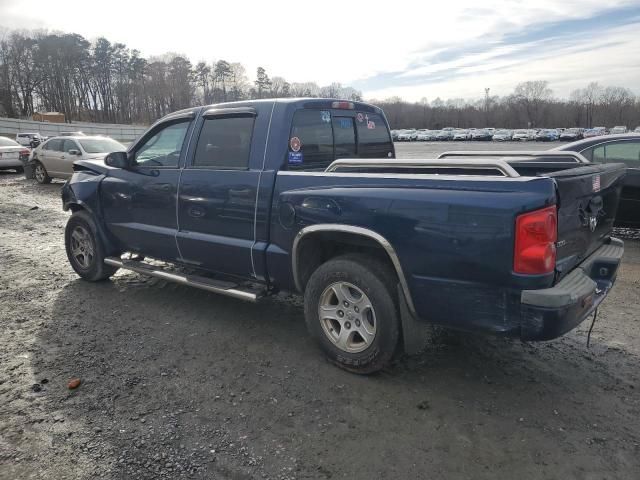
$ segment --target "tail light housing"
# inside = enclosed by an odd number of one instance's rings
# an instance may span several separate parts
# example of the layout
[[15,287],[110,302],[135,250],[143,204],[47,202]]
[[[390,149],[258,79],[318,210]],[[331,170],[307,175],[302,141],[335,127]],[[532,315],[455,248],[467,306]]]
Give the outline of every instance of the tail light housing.
[[516,219],[515,234],[514,265],[514,272],[522,274],[547,274],[554,271],[556,262],[557,220],[557,210],[555,205],[538,210],[518,215]]

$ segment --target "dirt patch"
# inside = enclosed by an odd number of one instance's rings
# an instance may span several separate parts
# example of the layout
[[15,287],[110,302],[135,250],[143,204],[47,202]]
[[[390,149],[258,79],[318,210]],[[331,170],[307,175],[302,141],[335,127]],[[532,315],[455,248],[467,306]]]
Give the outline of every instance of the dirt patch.
[[[254,305],[121,271],[110,281],[92,284],[79,280],[68,265],[62,243],[67,214],[61,211],[60,181],[43,187],[14,174],[0,174],[0,478],[231,478],[467,478],[471,479],[556,478],[637,478],[640,467],[640,336],[638,306],[640,302],[640,241],[627,239],[625,259],[615,289],[602,306],[589,351],[585,348],[587,323],[555,342],[531,344],[480,336],[452,334],[438,337],[425,354],[400,361],[381,374],[365,378],[347,374],[328,364],[307,335],[298,298],[279,297]],[[73,376],[81,379],[80,387],[70,391],[67,384]]]

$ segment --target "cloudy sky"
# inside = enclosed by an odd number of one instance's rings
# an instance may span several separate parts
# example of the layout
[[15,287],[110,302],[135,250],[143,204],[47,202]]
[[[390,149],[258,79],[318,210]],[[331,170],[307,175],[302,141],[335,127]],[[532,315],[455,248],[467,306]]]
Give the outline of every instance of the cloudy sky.
[[496,95],[508,94],[519,81],[547,79],[557,96],[567,96],[570,91],[593,81],[630,88],[640,95],[640,0],[530,0],[526,1],[462,0],[451,2],[404,1],[390,2],[349,0],[313,2],[287,0],[218,2],[214,1],[70,0],[0,0],[0,27],[58,30],[79,33],[91,40],[101,35],[140,50],[146,56],[173,52],[185,54],[193,61],[223,59],[242,62],[250,73],[261,64],[271,76],[281,75],[290,81],[314,81],[323,85],[335,81],[361,89],[369,100],[398,95],[409,100],[482,96],[486,86]]

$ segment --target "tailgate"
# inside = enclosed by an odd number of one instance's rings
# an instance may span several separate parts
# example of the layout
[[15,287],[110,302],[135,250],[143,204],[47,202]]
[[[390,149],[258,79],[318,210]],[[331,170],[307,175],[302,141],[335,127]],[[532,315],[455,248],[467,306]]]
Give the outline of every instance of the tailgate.
[[557,259],[556,268],[559,280],[587,257],[604,244],[612,229],[622,188],[622,183],[626,170],[624,164],[595,164],[545,175],[555,180],[557,188],[558,224]]

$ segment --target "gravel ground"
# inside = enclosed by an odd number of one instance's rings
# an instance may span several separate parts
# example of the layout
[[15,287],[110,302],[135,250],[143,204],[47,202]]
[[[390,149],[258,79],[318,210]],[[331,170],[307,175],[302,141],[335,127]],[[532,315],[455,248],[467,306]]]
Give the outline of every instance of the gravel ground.
[[[68,265],[63,247],[63,231],[68,215],[60,209],[60,181],[43,187],[14,174],[0,173],[0,479],[178,478],[255,479],[331,478],[534,479],[633,479],[640,473],[640,327],[638,323],[640,248],[637,232],[626,232],[626,253],[616,286],[601,308],[589,349],[585,349],[587,323],[557,341],[531,344],[473,335],[440,334],[422,355],[401,360],[379,375],[359,378],[329,365],[306,334],[299,298],[276,297],[255,305],[121,271],[110,281],[92,284],[79,280]],[[400,156],[410,151],[426,156],[442,148],[441,144],[399,145]],[[66,383],[75,376],[82,380],[78,389],[69,390]]]

